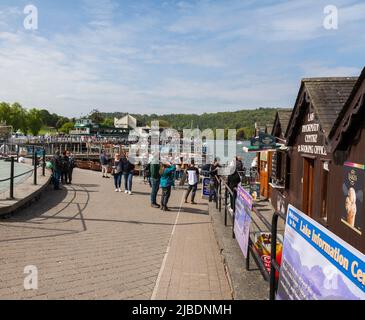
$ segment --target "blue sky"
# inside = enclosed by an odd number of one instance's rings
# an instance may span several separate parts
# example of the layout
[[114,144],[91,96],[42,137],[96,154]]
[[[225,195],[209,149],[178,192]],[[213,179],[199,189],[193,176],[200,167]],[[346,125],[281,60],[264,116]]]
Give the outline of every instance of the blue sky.
[[[0,101],[19,102],[28,108],[39,107],[68,116],[86,115],[93,107],[105,111],[119,111],[137,113],[197,113],[236,110],[260,107],[291,107],[295,101],[301,78],[323,76],[357,76],[365,65],[365,1],[345,0],[295,0],[291,1],[255,0],[150,1],[144,0],[87,0],[39,1],[0,0]],[[28,3],[38,7],[39,19],[38,31],[25,30],[23,26],[24,15],[23,10]],[[324,7],[330,4],[337,6],[339,14],[339,29],[327,30],[323,27]]]

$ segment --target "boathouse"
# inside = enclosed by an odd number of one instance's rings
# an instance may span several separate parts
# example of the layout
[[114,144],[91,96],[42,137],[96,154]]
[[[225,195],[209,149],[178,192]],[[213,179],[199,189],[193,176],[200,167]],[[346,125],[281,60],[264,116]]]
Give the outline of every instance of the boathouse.
[[353,90],[330,133],[331,145],[333,156],[333,161],[330,165],[330,172],[328,188],[328,226],[333,232],[359,250],[365,253],[365,207],[364,203],[365,181],[365,68],[355,85]]
[[327,227],[328,203],[332,201],[327,198],[329,182],[329,168],[332,161],[332,154],[329,143],[329,135],[334,124],[344,105],[348,99],[358,78],[308,78],[302,80],[300,88],[286,133],[288,151],[287,172],[288,178],[285,189],[288,196],[288,202]]

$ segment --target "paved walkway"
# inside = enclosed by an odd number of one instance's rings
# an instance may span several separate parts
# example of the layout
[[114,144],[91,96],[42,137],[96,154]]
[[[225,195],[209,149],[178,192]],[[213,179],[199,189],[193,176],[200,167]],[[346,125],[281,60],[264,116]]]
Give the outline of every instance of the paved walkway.
[[[0,299],[159,299],[231,299],[230,289],[226,277],[218,246],[213,234],[207,203],[199,198],[199,206],[182,205],[182,191],[178,190],[174,191],[170,203],[173,212],[169,213],[150,208],[149,203],[149,187],[136,178],[134,185],[135,193],[131,196],[114,192],[111,180],[101,179],[98,173],[89,171],[75,170],[74,185],[57,192],[51,190],[37,203],[8,219],[0,220]],[[24,290],[24,268],[30,264],[38,268],[38,290],[28,291]]]

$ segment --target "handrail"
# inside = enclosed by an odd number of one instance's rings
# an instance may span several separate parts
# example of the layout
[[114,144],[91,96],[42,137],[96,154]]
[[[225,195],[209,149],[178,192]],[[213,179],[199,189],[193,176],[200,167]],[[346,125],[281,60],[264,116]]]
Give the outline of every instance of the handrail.
[[272,219],[272,226],[271,230],[272,238],[271,248],[270,277],[270,300],[275,300],[275,297],[277,289],[276,272],[280,272],[280,268],[279,264],[276,259],[277,243],[277,234],[278,230],[277,229],[278,221],[279,217],[286,221],[286,215],[285,215],[280,212],[275,211],[275,212]]

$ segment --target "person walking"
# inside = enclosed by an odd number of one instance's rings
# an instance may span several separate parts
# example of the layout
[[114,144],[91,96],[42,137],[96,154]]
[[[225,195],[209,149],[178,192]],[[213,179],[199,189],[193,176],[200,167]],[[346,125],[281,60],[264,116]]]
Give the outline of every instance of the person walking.
[[109,158],[105,151],[106,150],[102,150],[101,154],[100,155],[100,162],[102,170],[102,178],[111,178],[108,176],[109,162]]
[[67,151],[64,151],[62,156],[61,159],[61,181],[63,185],[68,184],[69,184],[68,178],[69,166],[69,158],[67,155]]
[[131,195],[132,195],[133,176],[134,176],[135,165],[128,160],[127,156],[123,156],[122,160],[121,158],[123,174],[124,179],[125,193]]
[[52,178],[54,186],[54,190],[60,190],[61,169],[61,160],[60,151],[58,150],[56,150],[54,157],[53,155],[52,164],[52,170],[53,170],[52,174]]
[[219,159],[217,158],[216,158],[210,168],[209,177],[210,175],[210,187],[209,202],[213,202],[212,201],[214,197],[214,201],[217,201],[218,180],[219,174],[218,176],[218,171],[221,167],[219,163]]
[[157,202],[157,196],[160,186],[160,181],[161,177],[160,172],[160,163],[158,159],[155,155],[149,164],[150,172],[151,192],[151,207],[155,208],[159,208],[161,207]]
[[230,193],[229,191],[231,208],[234,212],[235,211],[236,203],[235,199],[237,198],[237,188],[238,186],[241,182],[241,177],[238,172],[237,167],[231,169],[235,171],[230,175],[229,175],[227,180],[227,184],[229,188],[233,193],[233,194]]
[[186,190],[185,199],[185,203],[188,203],[188,198],[191,192],[192,192],[191,200],[191,204],[196,204],[195,199],[196,194],[199,181],[199,170],[196,166],[195,168],[195,163],[193,159],[190,164],[186,171],[188,179],[188,184],[189,186],[187,192]]
[[160,185],[162,189],[161,210],[165,211],[169,211],[171,210],[167,206],[171,195],[171,191],[172,187],[174,184],[174,180],[176,168],[175,166],[170,164],[171,163],[164,163],[161,171],[162,171],[160,182]]
[[68,174],[68,178],[69,184],[72,184],[73,172],[73,171],[75,167],[76,166],[75,161],[73,154],[69,151],[67,151],[67,156],[69,159]]
[[113,165],[112,169],[113,169],[114,182],[115,188],[115,192],[119,192],[123,191],[121,189],[122,170],[122,163],[120,158],[120,154],[116,153],[114,157]]

